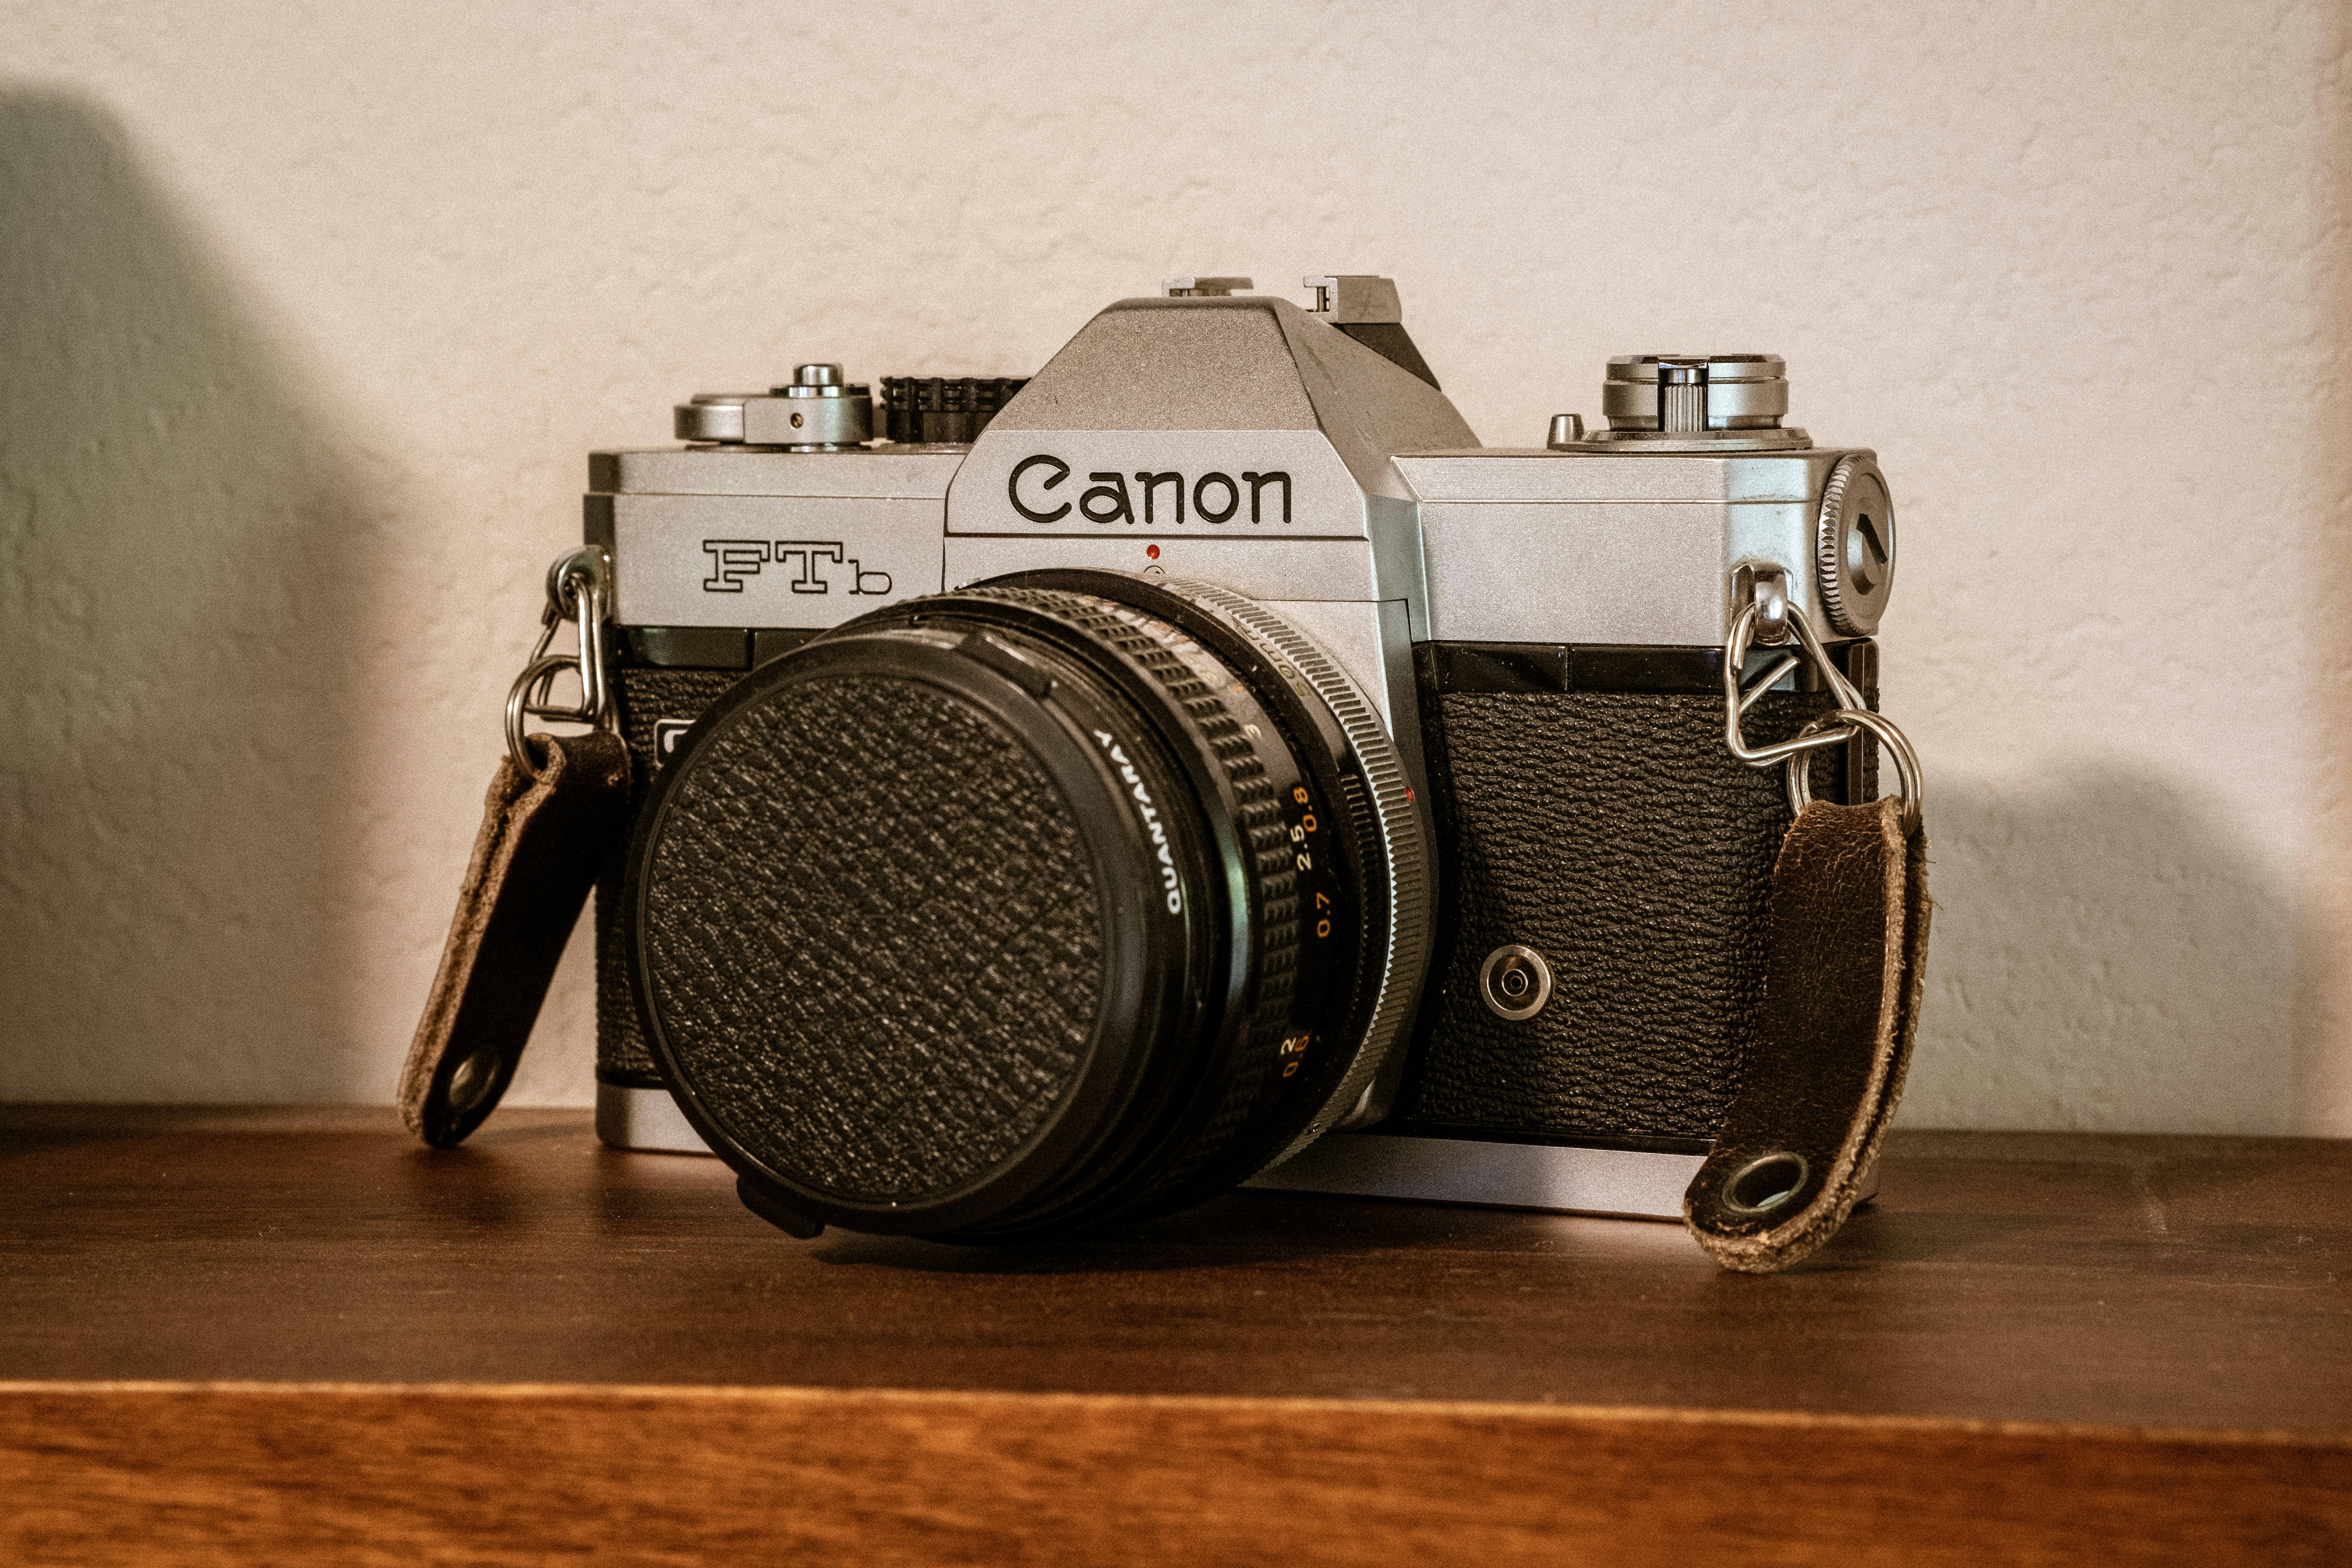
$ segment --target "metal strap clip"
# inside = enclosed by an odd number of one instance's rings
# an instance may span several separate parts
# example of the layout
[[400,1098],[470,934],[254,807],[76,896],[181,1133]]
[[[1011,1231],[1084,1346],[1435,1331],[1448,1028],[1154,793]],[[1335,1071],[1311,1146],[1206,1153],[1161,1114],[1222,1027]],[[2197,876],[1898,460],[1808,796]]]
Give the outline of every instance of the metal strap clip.
[[[1866,731],[1882,742],[1895,766],[1906,832],[1916,831],[1920,822],[1923,780],[1916,752],[1895,723],[1869,709],[1864,696],[1835,665],[1802,611],[1787,598],[1785,580],[1777,570],[1743,569],[1734,582],[1738,605],[1725,654],[1723,679],[1727,702],[1726,743],[1734,757],[1756,768],[1782,764],[1791,812],[1801,813],[1810,802],[1810,752],[1850,742],[1858,731]],[[1812,664],[1839,706],[1808,723],[1794,738],[1763,745],[1749,745],[1741,731],[1744,716],[1775,683],[1804,662]],[[1783,640],[1759,635],[1777,623],[1786,626],[1783,637],[1792,635],[1801,652],[1782,655],[1752,681],[1742,683],[1741,673],[1755,644]]]
[[[530,658],[509,689],[505,706],[505,732],[509,758],[525,775],[537,778],[541,764],[523,730],[527,718],[616,730],[617,721],[607,678],[606,631],[611,611],[609,563],[602,549],[585,547],[557,559],[550,567],[541,631]],[[551,700],[554,678],[568,669],[578,676],[582,690],[578,703],[564,705]],[[548,652],[562,623],[574,621],[579,628],[576,654],[558,655]]]

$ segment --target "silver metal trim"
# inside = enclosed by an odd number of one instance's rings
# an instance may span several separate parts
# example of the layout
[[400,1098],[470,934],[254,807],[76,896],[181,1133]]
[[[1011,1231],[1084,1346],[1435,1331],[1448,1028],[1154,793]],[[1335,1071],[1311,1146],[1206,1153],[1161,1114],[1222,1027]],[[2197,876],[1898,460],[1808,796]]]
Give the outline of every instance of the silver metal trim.
[[[1786,763],[1800,769],[1805,753],[1847,741],[1853,732],[1823,733],[1818,724],[1789,741],[1754,745],[1746,742],[1741,727],[1743,717],[1768,689],[1801,662],[1797,655],[1782,655],[1752,680],[1746,679],[1747,664],[1760,614],[1753,603],[1737,611],[1724,660],[1723,686],[1726,700],[1725,742],[1732,756],[1754,768]],[[1861,693],[1833,662],[1806,617],[1791,605],[1787,610],[1789,628],[1794,631],[1802,653],[1844,710],[1866,707]]]
[[[1684,1194],[1706,1159],[1704,1155],[1339,1131],[1242,1184],[1246,1188],[1667,1221],[1682,1219]],[[1869,1202],[1879,1194],[1876,1164],[1862,1179],[1858,1202]]]
[[[1524,1021],[1538,1015],[1549,1002],[1554,988],[1554,977],[1549,964],[1537,950],[1521,943],[1499,945],[1484,961],[1478,976],[1482,998],[1490,1011],[1507,1021]],[[1515,1002],[1507,996],[1497,974],[1508,963],[1515,972],[1524,971],[1533,975],[1532,992],[1526,999]]]
[[1661,1220],[1680,1220],[1684,1193],[1706,1159],[1703,1155],[1400,1136],[1371,1132],[1339,1132],[1244,1184],[1248,1188],[1366,1196]]
[[[504,730],[509,759],[525,776],[537,779],[541,768],[524,731],[528,717],[617,731],[617,714],[607,682],[606,626],[612,616],[611,568],[606,551],[592,543],[558,558],[550,568],[541,634],[526,666],[510,687],[504,706]],[[580,680],[581,699],[577,704],[560,704],[552,699],[553,678],[569,668]],[[549,649],[560,626],[568,619],[578,623],[576,655],[550,655]]]
[[1212,277],[1202,276],[1170,279],[1162,282],[1162,297],[1170,298],[1223,297],[1255,288],[1253,279],[1247,277],[1229,276]]
[[769,396],[748,399],[743,405],[741,426],[745,444],[773,445],[807,452],[855,447],[872,438],[872,404],[866,385],[835,383],[778,386]]
[[928,499],[943,501],[950,483],[970,448],[963,447],[893,445],[829,453],[803,453],[779,449],[724,447],[606,449],[590,455],[590,501],[619,495],[759,496],[793,500],[827,497],[882,500]]
[[1310,312],[1335,324],[1402,323],[1401,298],[1394,281],[1377,275],[1307,275],[1301,283],[1311,294]]
[[758,394],[698,394],[687,404],[677,405],[674,410],[674,432],[679,440],[693,443],[741,443],[743,439],[742,414],[744,402]]
[[1735,353],[1615,356],[1607,364],[1602,409],[1614,432],[1641,431],[1660,434],[1693,434],[1708,430],[1768,429],[1778,425],[1790,407],[1784,360],[1773,354]]
[[[1917,831],[1923,814],[1924,781],[1920,762],[1906,736],[1890,721],[1875,711],[1861,708],[1840,708],[1816,718],[1799,732],[1801,741],[1833,727],[1866,730],[1881,742],[1895,763],[1897,774],[1897,797],[1902,804],[1906,834]],[[1809,770],[1799,757],[1790,757],[1785,764],[1785,790],[1793,815],[1801,816],[1811,802]]]
[[1592,432],[1580,441],[1551,444],[1550,449],[1582,454],[1643,455],[1730,455],[1811,450],[1813,444],[1807,431],[1798,426],[1732,427],[1687,432],[1660,432],[1643,429],[1614,429]]
[[1429,634],[1438,640],[1722,647],[1729,626],[1724,585],[1740,564],[1771,564],[1787,574],[1789,603],[1824,627],[1828,623],[1817,592],[1816,540],[1821,487],[1845,449],[1680,458],[1538,449],[1401,456],[1397,464],[1422,500],[1420,521],[1426,551]]
[[1430,850],[1402,760],[1379,718],[1379,708],[1317,644],[1256,603],[1213,584],[1181,581],[1168,586],[1220,614],[1291,667],[1338,722],[1362,769],[1389,875],[1389,928],[1379,995],[1364,1036],[1338,1089],[1275,1162],[1286,1160],[1328,1131],[1353,1118],[1375,1119],[1387,1113],[1387,1097],[1402,1069],[1403,1052],[1396,1044],[1418,1001],[1432,943]]
[[[1774,1151],[1746,1160],[1723,1184],[1720,1200],[1724,1207],[1738,1215],[1761,1215],[1786,1205],[1802,1191],[1810,1174],[1810,1163],[1801,1154],[1791,1151]],[[1739,1189],[1751,1176],[1773,1170],[1794,1171],[1760,1200],[1749,1201],[1739,1196]]]
[[1757,613],[1754,642],[1760,647],[1780,647],[1790,639],[1788,582],[1785,569],[1769,563],[1743,563],[1734,571],[1731,614],[1736,618],[1741,610],[1752,605]]
[[596,1087],[595,1131],[600,1141],[614,1148],[641,1152],[709,1155],[712,1152],[691,1126],[667,1090],[626,1088],[599,1082]]

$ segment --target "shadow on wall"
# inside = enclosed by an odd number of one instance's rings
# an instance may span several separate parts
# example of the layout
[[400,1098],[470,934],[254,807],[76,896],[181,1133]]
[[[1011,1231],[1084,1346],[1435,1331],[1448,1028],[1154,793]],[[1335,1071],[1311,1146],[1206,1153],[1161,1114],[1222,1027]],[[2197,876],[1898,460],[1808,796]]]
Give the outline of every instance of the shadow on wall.
[[0,668],[0,1099],[89,1098],[91,1083],[121,1100],[380,1098],[383,1085],[362,1081],[347,983],[360,863],[356,736],[366,720],[354,609],[375,580],[361,498],[220,264],[178,216],[107,110],[70,94],[0,88],[0,616],[8,648]]
[[2212,816],[2162,786],[2126,775],[2086,771],[2021,792],[1956,781],[1930,798],[1931,890],[1937,901],[1920,1042],[1900,1115],[1911,1126],[2074,1128],[2107,1131],[2285,1133],[2294,1122],[2295,912],[2293,889],[2270,886],[2257,867],[2211,829]]

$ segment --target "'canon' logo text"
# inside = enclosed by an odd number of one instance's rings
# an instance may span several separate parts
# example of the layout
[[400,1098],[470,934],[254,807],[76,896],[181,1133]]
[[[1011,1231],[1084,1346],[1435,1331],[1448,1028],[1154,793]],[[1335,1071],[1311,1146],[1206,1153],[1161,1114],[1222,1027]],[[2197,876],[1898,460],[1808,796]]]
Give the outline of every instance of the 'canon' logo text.
[[1037,453],[1014,465],[1007,479],[1007,496],[1013,510],[1029,522],[1044,524],[1060,521],[1074,510],[1092,522],[1156,525],[1164,519],[1181,526],[1191,518],[1214,525],[1235,520],[1246,495],[1249,522],[1264,522],[1278,497],[1280,522],[1289,523],[1292,514],[1292,480],[1288,471],[1244,471],[1238,479],[1222,471],[1206,472],[1189,481],[1181,470],[1134,469],[1135,490],[1130,491],[1129,472],[1114,470],[1088,472],[1089,486],[1074,502],[1053,495],[1074,473],[1071,465],[1055,456]]

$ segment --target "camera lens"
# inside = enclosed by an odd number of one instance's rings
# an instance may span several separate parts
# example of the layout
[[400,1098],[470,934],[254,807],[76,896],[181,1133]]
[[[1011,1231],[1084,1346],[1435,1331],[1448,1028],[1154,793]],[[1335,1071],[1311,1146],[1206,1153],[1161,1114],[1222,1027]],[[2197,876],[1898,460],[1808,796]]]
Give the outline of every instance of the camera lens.
[[1260,606],[1213,587],[1066,571],[1027,574],[899,604],[837,628],[748,675],[698,720],[656,779],[629,851],[623,934],[642,1024],[667,1081],[696,1130],[775,1208],[855,1229],[997,1239],[1067,1232],[1171,1211],[1247,1177],[1339,1123],[1374,1090],[1415,996],[1426,954],[1431,880],[1420,819],[1376,710],[1313,644]]

